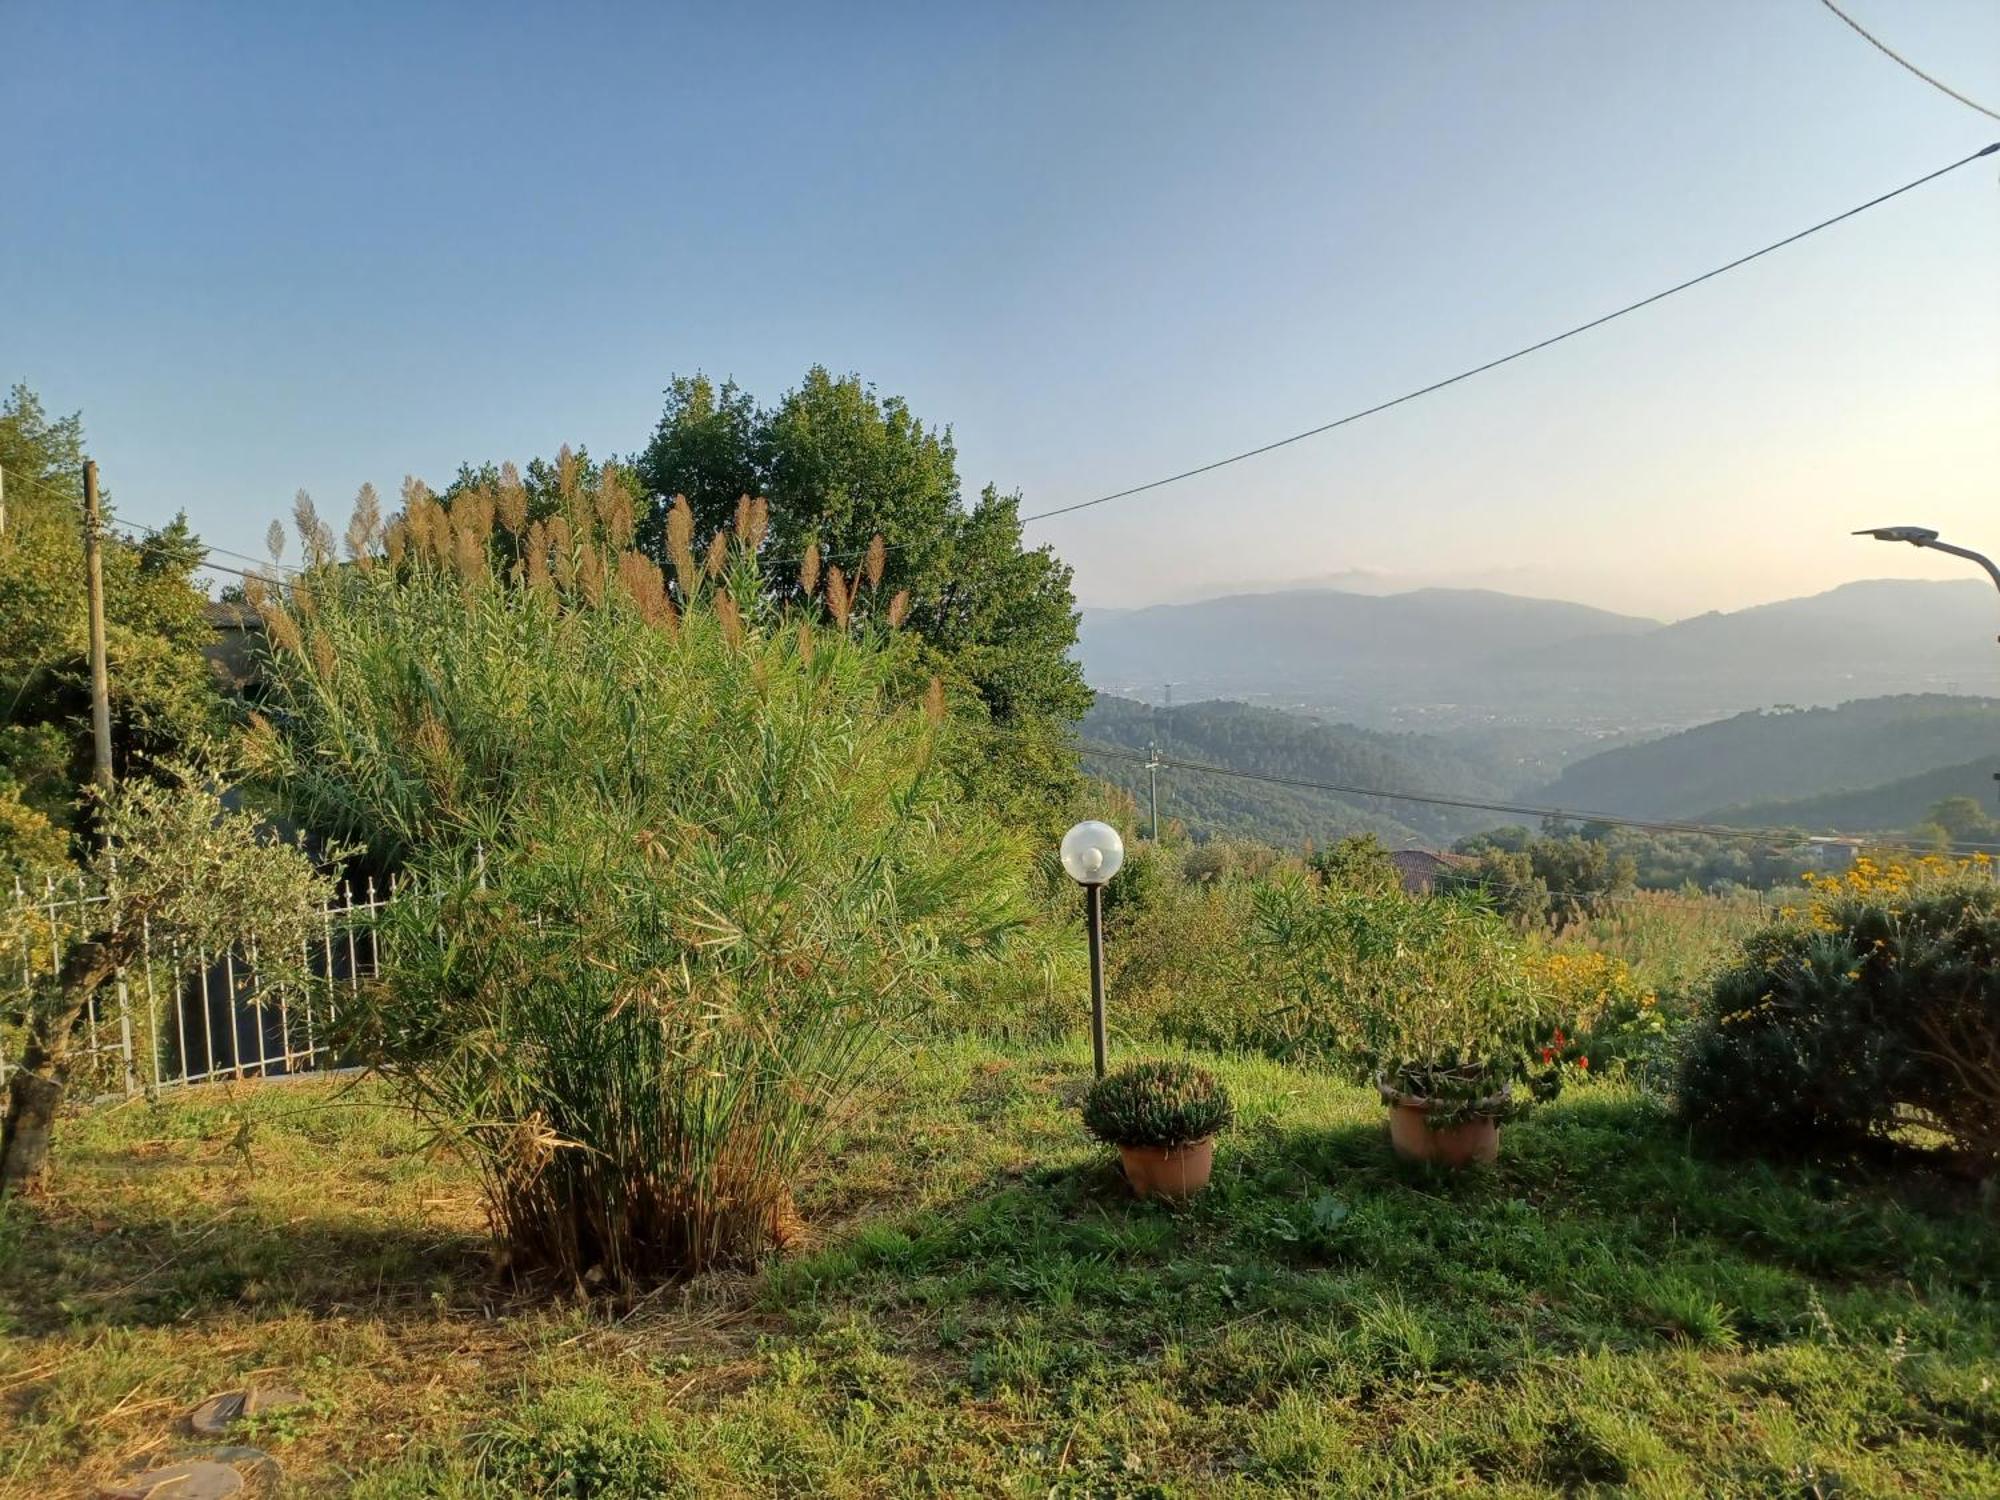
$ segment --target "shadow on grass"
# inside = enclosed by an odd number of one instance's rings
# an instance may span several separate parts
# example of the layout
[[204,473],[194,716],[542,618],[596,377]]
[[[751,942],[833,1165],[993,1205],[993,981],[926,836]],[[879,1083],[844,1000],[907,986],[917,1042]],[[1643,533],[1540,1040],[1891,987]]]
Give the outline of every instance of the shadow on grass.
[[[1306,1127],[1264,1117],[1222,1139],[1210,1191],[1184,1205],[1134,1200],[1107,1149],[1082,1157],[1046,1134],[1047,1164],[995,1169],[922,1208],[873,1208],[826,1230],[815,1248],[768,1264],[754,1292],[769,1313],[810,1318],[831,1308],[903,1307],[1003,1326],[1012,1320],[1067,1319],[1133,1354],[1221,1338],[1252,1321],[1266,1336],[1390,1340],[1413,1367],[1501,1375],[1548,1352],[1645,1347],[1667,1341],[1728,1348],[1818,1336],[1831,1324],[1931,1327],[2000,1345],[2000,1315],[1985,1310],[1982,1289],[2000,1281],[2000,1244],[1987,1217],[1936,1183],[1700,1156],[1659,1109],[1626,1094],[1584,1092],[1505,1128],[1500,1164],[1458,1173],[1398,1161],[1379,1116]],[[532,1297],[500,1282],[484,1235],[317,1212],[288,1218],[221,1199],[179,1217],[112,1207],[98,1214],[33,1203],[0,1204],[0,1332],[30,1334],[77,1326],[165,1327],[229,1315],[400,1316]]]
[[495,1284],[486,1238],[461,1231],[305,1218],[275,1224],[245,1210],[207,1205],[183,1219],[123,1214],[112,1208],[97,1214],[74,1214],[31,1201],[0,1202],[0,1332],[32,1335],[85,1326],[148,1327],[189,1324],[226,1312],[395,1315],[404,1310],[434,1310],[440,1300],[491,1298]]
[[991,1175],[944,1203],[866,1220],[834,1242],[767,1272],[764,1296],[776,1308],[909,1305],[990,1326],[1000,1338],[1041,1321],[1075,1331],[1091,1346],[1141,1358],[1229,1343],[1246,1326],[1287,1349],[1338,1348],[1311,1358],[1501,1379],[1549,1355],[1686,1345],[1717,1350],[1921,1329],[1924,1340],[1976,1350],[2000,1345],[2000,1323],[1980,1292],[2000,1278],[2000,1249],[1987,1218],[1923,1181],[1852,1180],[1818,1169],[1702,1158],[1658,1108],[1629,1096],[1583,1095],[1506,1127],[1500,1164],[1456,1173],[1397,1160],[1379,1122],[1296,1128],[1265,1120],[1223,1139],[1210,1190],[1183,1206],[1133,1200],[1107,1151],[1084,1161]]

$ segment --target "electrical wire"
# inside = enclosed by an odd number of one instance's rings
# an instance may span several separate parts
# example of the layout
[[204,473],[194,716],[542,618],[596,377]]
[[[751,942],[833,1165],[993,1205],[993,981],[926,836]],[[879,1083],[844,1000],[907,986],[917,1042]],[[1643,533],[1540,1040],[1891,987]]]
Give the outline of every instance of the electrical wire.
[[1915,65],[1866,29],[1831,0],[1820,0],[1825,7],[1867,42],[1900,66],[1924,82],[1956,101],[1991,119],[2000,121],[2000,113],[1971,99]]
[[[1620,815],[1419,792],[1395,791],[1252,771],[1205,762],[1161,757],[1078,739],[1072,745],[1080,753],[1098,757],[1346,797],[1361,797],[1398,803],[1497,813],[1537,819],[1575,820],[1656,833],[1678,833],[1739,842],[1794,844],[1815,839],[1847,840],[1855,836],[1836,832],[1816,833],[1755,827],[1745,828],[1683,820],[1630,818]],[[251,581],[270,583],[270,572],[251,572],[204,560],[201,568]],[[46,484],[17,474],[10,477],[63,499],[72,498]],[[161,530],[136,522],[108,522],[105,529],[116,533],[119,526],[134,527],[156,537]],[[2000,843],[1961,842],[1959,848],[2000,851]],[[1915,846],[1868,841],[1874,847],[1920,852]],[[1004,726],[985,724],[977,727],[990,734],[1019,733]],[[123,533],[120,539],[136,544],[142,539]]]
[[[1859,835],[1712,824],[1678,820],[1644,819],[1580,810],[1555,808],[1426,793],[1369,788],[1245,770],[1204,762],[1175,759],[1078,739],[1073,746],[1082,754],[1146,765],[1348,797],[1355,796],[1400,803],[1509,814],[1513,816],[1592,823],[1656,833],[1679,833],[1724,841],[1793,846],[1816,840],[1848,842]],[[1870,847],[1919,854],[1929,852],[1909,844],[1863,838]],[[1967,841],[1957,847],[1981,851],[2000,849],[2000,843]]]
[[[254,573],[205,560],[197,566],[201,569],[269,582],[272,571],[287,576],[296,576],[300,570],[207,543],[200,542],[205,554],[219,554],[237,559],[267,571]],[[78,496],[43,481],[14,471],[0,469],[0,481],[10,484],[22,484],[63,502],[75,502]],[[126,534],[120,538],[134,544],[164,535],[165,528],[126,518],[118,517],[104,521],[106,530],[116,533],[119,527],[143,533],[143,538]]]
[[[1367,791],[1171,759],[1075,739],[1068,743],[1081,754],[1256,782],[1273,782],[1290,787],[1403,801],[1511,811],[1508,805],[1438,798],[1420,794]],[[1581,890],[1542,892],[1555,904],[1586,900],[1654,906],[1667,905],[1713,913],[1716,903],[1751,905],[1768,912],[1772,904],[1766,891],[1729,892],[1694,899],[1662,890],[1596,888]],[[1790,848],[1817,837],[1846,841],[1845,835],[1802,835],[1790,830],[1749,830],[1717,826],[1707,829],[1708,835],[1724,841],[1775,844]],[[1001,738],[1026,738],[1023,731],[1006,726],[960,719],[954,727]],[[1476,882],[1462,872],[1454,877],[1460,884],[1477,884],[1486,889],[1533,894],[1533,887],[1481,877]],[[1868,849],[1921,856],[1933,851],[1871,838],[1865,841]],[[1659,822],[1623,818],[1590,816],[1587,821],[1645,830],[1659,830]],[[1996,848],[2000,845],[1960,844],[1960,848]],[[2000,860],[1989,868],[1995,878],[2000,878]],[[1583,815],[1557,811],[1550,816],[1573,818]],[[1703,828],[1707,825],[1681,825],[1687,828]]]
[[1590,320],[1470,368],[1325,423],[1195,467],[1090,499],[1023,516],[1023,524],[1062,516],[1134,496],[1245,461],[1359,421],[1465,381],[1585,333],[1732,271],[1878,206],[2000,150],[1999,141],[1849,209],[1700,274]]
[[[1778,240],[1621,307],[1451,375],[1307,429],[1179,472],[1085,500],[1020,516],[1021,525],[1064,516],[1142,494],[1228,467],[1346,426],[1433,394],[1514,362],[1598,328],[1733,271],[1928,184],[1979,159],[2000,152],[2000,141]],[[803,558],[768,560],[769,567],[799,566]],[[259,560],[218,548],[209,549],[252,562]],[[885,551],[902,551],[906,543],[885,543]]]

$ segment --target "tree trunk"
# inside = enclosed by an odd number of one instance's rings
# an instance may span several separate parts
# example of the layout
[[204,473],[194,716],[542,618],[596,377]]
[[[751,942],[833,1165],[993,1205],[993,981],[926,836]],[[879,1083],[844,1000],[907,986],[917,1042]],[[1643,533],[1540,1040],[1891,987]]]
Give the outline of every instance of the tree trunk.
[[75,945],[66,958],[46,1003],[34,1008],[20,1064],[9,1080],[7,1112],[0,1128],[0,1195],[37,1190],[44,1181],[53,1125],[66,1088],[70,1042],[76,1026],[85,1013],[91,996],[117,971],[118,963],[109,942],[96,938]]
[[42,1183],[46,1167],[51,1130],[66,1088],[62,1079],[51,1072],[31,1072],[25,1065],[10,1077],[7,1113],[0,1134],[0,1195],[37,1190]]

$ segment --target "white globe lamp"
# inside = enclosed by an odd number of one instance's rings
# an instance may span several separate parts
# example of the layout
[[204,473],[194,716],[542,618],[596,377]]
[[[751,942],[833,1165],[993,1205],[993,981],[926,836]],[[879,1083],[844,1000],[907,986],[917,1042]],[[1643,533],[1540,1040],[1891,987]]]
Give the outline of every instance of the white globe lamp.
[[1060,857],[1066,872],[1081,885],[1101,886],[1115,876],[1122,866],[1124,851],[1122,840],[1114,827],[1101,821],[1089,820],[1077,824],[1068,831],[1061,842]]

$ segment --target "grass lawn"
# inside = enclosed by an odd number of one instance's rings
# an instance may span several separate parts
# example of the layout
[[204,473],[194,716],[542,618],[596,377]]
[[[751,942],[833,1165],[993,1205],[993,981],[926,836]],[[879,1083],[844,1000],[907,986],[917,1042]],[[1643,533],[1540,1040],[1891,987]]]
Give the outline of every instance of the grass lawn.
[[1074,1118],[1088,1069],[1076,1055],[966,1044],[914,1058],[849,1128],[800,1196],[810,1240],[758,1274],[710,1277],[633,1302],[525,1300],[491,1272],[473,1180],[373,1089],[318,1083],[206,1090],[65,1122],[51,1194],[0,1210],[0,1492],[58,1494],[185,1442],[187,1409],[250,1378],[302,1389],[310,1405],[264,1418],[250,1439],[283,1459],[293,1492],[367,1495],[1269,1495],[1620,1492],[1681,1495],[2000,1495],[2000,1243],[1991,1209],[1961,1184],[1696,1159],[1652,1105],[1612,1083],[1591,1084],[1507,1131],[1501,1168],[1448,1178],[1390,1160],[1378,1103],[1366,1092],[1261,1061],[1218,1063],[1240,1104],[1209,1195],[1185,1211],[1134,1204]]

